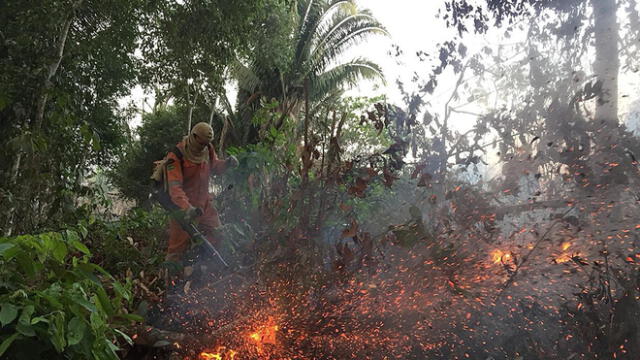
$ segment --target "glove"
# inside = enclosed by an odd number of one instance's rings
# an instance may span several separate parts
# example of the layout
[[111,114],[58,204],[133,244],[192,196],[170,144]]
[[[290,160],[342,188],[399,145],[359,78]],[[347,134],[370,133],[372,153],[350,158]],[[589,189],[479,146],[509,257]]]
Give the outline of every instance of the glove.
[[198,217],[203,215],[203,211],[201,208],[197,208],[192,206],[193,207],[191,207],[185,211],[185,216],[188,221],[192,220]]
[[232,155],[231,155],[226,159],[226,163],[227,167],[233,168],[238,167],[239,163],[236,157]]

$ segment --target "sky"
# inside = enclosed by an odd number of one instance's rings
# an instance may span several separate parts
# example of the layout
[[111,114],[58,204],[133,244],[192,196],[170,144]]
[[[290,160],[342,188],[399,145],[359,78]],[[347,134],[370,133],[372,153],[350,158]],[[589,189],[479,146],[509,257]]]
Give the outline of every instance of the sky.
[[[385,26],[389,33],[390,37],[380,36],[372,37],[364,44],[353,49],[353,51],[375,61],[383,68],[387,81],[386,89],[392,101],[401,101],[400,96],[396,88],[395,80],[399,78],[405,83],[409,83],[414,72],[422,70],[422,73],[427,73],[429,69],[425,64],[418,61],[416,52],[433,50],[437,49],[437,44],[448,39],[454,33],[445,28],[443,20],[434,18],[438,11],[443,5],[443,1],[397,0],[393,1],[383,0],[358,0],[357,3],[360,8],[366,8]],[[398,58],[389,55],[393,44],[398,45],[404,53]],[[358,89],[358,91],[368,91],[365,89]]]

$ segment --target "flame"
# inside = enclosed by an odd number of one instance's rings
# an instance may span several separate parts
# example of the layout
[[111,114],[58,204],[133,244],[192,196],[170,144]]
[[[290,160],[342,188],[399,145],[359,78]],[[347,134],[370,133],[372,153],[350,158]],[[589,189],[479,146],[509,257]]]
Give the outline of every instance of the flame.
[[[252,332],[248,333],[242,349],[246,350],[249,353],[253,353],[257,352],[260,356],[265,353],[264,345],[276,345],[276,338],[279,326],[273,324],[273,320],[270,318],[268,324],[259,327]],[[239,352],[224,346],[218,346],[215,351],[204,351],[199,354],[198,360],[233,360]]]
[[279,329],[279,325],[266,325],[253,332],[249,334],[249,339],[254,342],[257,347],[258,352],[261,353],[263,352],[263,346],[268,344],[271,345],[276,345],[276,335]]
[[561,248],[562,252],[555,258],[555,262],[558,263],[564,263],[570,261],[572,256],[571,254],[566,251],[572,246],[572,242],[564,242],[561,244]]
[[511,256],[512,257],[510,252],[505,252],[499,249],[497,249],[492,251],[490,255],[493,262],[495,264],[511,260]]
[[201,360],[233,360],[237,352],[232,349],[228,349],[223,346],[217,348],[215,353],[211,352],[206,352],[204,351],[200,353],[199,358]]

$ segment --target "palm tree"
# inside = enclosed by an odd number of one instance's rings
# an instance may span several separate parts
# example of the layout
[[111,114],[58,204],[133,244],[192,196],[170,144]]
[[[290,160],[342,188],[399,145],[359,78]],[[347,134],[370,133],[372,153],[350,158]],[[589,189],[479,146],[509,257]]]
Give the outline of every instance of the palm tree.
[[380,66],[364,58],[344,60],[345,52],[368,37],[375,34],[387,35],[385,28],[366,10],[359,10],[353,0],[300,0],[292,9],[290,28],[290,33],[287,38],[272,41],[290,41],[289,55],[282,66],[272,66],[268,60],[257,58],[248,64],[238,63],[234,70],[239,86],[238,102],[236,119],[243,123],[248,122],[258,106],[257,99],[278,100],[278,111],[283,114],[282,119],[274,124],[278,129],[285,116],[296,117],[306,99],[315,105],[335,98],[345,89],[356,84],[361,79],[377,79],[384,80]]

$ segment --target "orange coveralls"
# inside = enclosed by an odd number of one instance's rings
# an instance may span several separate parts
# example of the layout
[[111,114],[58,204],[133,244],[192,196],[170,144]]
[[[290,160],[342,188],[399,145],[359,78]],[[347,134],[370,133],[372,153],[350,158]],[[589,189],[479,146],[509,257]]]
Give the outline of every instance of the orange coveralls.
[[[167,167],[167,176],[170,196],[172,201],[184,211],[191,206],[203,209],[203,215],[197,218],[198,227],[214,246],[220,239],[213,239],[213,230],[221,225],[217,211],[212,204],[213,196],[208,192],[210,174],[222,174],[227,168],[225,161],[218,159],[213,146],[209,145],[209,161],[205,161],[199,164],[192,163],[184,156],[182,162],[175,153],[169,152],[167,157],[174,160]],[[178,222],[172,219],[169,228],[169,236],[168,253],[181,256],[186,250],[189,243],[189,235],[181,227]],[[184,142],[180,142],[177,146],[184,155]]]

